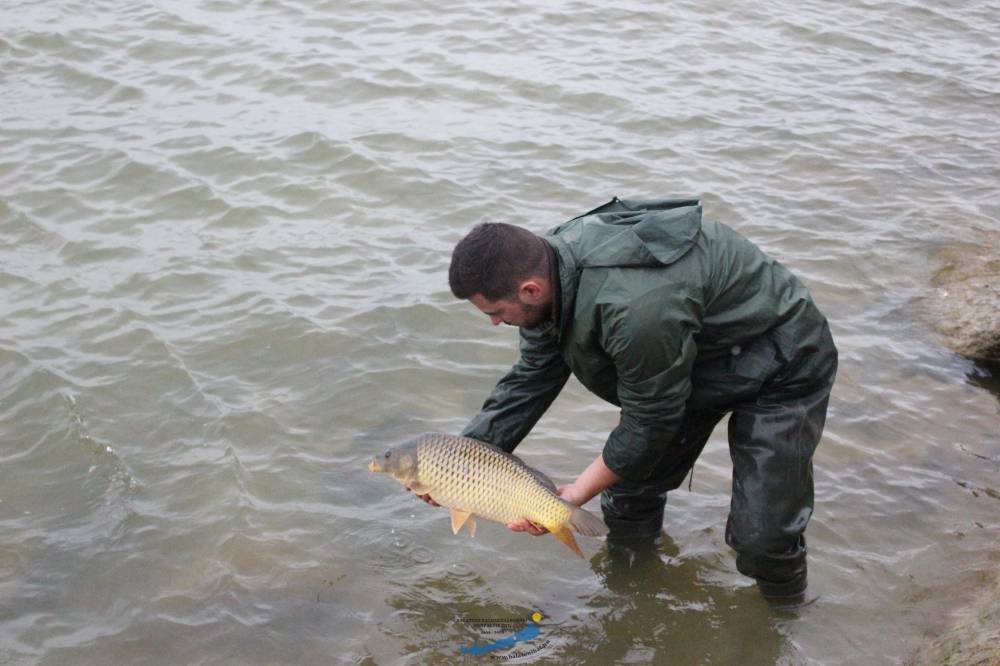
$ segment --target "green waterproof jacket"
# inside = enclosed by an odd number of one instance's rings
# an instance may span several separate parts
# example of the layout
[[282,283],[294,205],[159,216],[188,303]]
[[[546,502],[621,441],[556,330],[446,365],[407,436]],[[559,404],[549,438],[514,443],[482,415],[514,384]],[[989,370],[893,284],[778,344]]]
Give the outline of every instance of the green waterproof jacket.
[[[555,399],[572,372],[589,391],[620,407],[620,422],[607,439],[602,455],[607,466],[626,480],[644,481],[676,434],[686,409],[725,409],[730,397],[745,387],[733,386],[723,375],[727,355],[737,357],[750,342],[770,333],[776,344],[766,346],[768,358],[758,359],[761,374],[796,360],[828,327],[804,286],[789,271],[724,224],[703,220],[698,200],[615,200],[550,230],[544,237],[557,257],[559,287],[552,324],[535,330],[521,329],[520,357],[507,375],[502,378],[463,433],[512,451]],[[742,359],[741,368],[752,367],[757,359]]]

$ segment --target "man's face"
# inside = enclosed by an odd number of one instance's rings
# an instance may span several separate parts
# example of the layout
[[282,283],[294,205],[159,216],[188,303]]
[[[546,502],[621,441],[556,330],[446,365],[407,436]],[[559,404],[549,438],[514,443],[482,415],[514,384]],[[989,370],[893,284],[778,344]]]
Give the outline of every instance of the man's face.
[[511,299],[501,299],[497,301],[490,301],[478,293],[469,299],[472,304],[489,317],[493,325],[505,324],[533,330],[543,324],[551,318],[552,303],[534,304],[525,303],[518,297]]

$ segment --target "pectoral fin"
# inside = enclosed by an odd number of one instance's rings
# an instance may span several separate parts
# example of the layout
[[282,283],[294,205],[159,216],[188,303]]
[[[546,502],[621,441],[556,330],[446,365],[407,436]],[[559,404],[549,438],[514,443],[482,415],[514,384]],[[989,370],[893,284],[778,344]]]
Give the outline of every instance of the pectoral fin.
[[573,551],[577,555],[581,558],[585,557],[577,544],[575,539],[572,533],[568,527],[564,525],[559,527],[549,528],[551,533]]
[[457,534],[463,526],[467,524],[471,536],[475,537],[476,523],[472,516],[471,512],[461,510],[452,508],[450,511],[453,533]]

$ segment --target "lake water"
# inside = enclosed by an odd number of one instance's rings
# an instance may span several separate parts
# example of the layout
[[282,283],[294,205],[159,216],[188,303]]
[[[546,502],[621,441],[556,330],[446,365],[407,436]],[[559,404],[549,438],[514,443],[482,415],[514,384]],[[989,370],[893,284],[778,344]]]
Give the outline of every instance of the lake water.
[[[0,13],[0,664],[446,664],[459,662],[722,664],[895,664],[907,658],[1000,560],[1000,395],[995,378],[939,346],[913,305],[928,289],[937,249],[1000,228],[1000,5],[994,2],[674,2],[444,3],[270,0],[155,3],[111,1],[46,3],[6,1]],[[475,539],[451,535],[447,515],[364,469],[369,455],[421,431],[459,431],[516,356],[516,334],[450,297],[446,276],[451,247],[472,225],[485,219],[511,221],[541,231],[614,197],[700,196],[707,216],[733,225],[802,276],[830,320],[842,357],[825,436],[815,459],[817,510],[808,530],[813,605],[798,612],[769,610],[723,541],[732,467],[721,426],[696,467],[692,486],[671,494],[661,547],[624,558],[601,540],[580,539],[587,559],[577,560],[551,536],[537,539],[484,523]],[[568,482],[596,455],[618,415],[573,382],[517,452],[560,482]],[[476,657],[461,651],[533,628],[530,638]]]

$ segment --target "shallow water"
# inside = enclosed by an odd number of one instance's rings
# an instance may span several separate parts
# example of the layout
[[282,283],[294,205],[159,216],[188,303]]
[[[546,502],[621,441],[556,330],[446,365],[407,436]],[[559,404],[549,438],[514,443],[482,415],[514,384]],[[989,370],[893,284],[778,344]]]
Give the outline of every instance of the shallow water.
[[[516,631],[537,610],[541,635],[471,662],[522,652],[530,663],[889,664],[903,661],[996,560],[1000,518],[1000,392],[985,372],[939,347],[911,305],[927,288],[936,248],[998,228],[1000,41],[996,3],[867,2],[769,4],[767,10],[721,2],[516,4],[295,2],[87,3],[5,3],[0,39],[0,663],[455,663],[463,648],[507,635],[471,620],[504,621]],[[545,229],[616,196],[701,196],[708,216],[731,223],[800,274],[830,319],[842,358],[824,440],[816,457],[817,511],[808,531],[813,605],[797,614],[767,609],[723,541],[731,468],[721,427],[697,466],[692,489],[671,494],[662,547],[625,558],[598,540],[582,540],[587,560],[570,558],[561,544],[484,524],[475,540],[450,535],[446,516],[364,469],[369,454],[418,431],[459,431],[515,356],[516,334],[450,297],[445,276],[450,249],[471,225],[488,217]],[[617,414],[572,382],[518,453],[564,483],[597,453]]]

